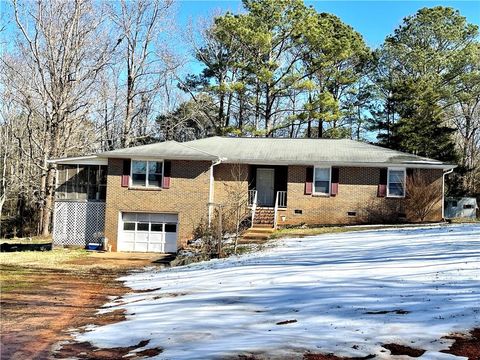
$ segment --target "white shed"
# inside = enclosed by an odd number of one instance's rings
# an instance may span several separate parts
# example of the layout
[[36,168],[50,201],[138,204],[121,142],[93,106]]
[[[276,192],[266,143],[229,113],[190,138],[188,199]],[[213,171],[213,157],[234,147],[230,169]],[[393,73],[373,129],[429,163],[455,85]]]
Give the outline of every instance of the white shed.
[[453,218],[467,218],[476,219],[476,211],[478,208],[476,198],[468,197],[461,198],[445,198],[445,217],[450,219]]

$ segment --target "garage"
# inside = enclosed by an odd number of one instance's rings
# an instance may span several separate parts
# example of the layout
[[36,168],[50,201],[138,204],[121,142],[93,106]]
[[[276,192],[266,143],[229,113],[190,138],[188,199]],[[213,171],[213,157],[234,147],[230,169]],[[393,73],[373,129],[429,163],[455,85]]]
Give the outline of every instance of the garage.
[[156,214],[140,213],[130,213],[126,212],[121,214],[119,237],[117,246],[119,251],[146,252],[173,253],[177,251],[178,223],[178,215],[174,214],[160,213]]

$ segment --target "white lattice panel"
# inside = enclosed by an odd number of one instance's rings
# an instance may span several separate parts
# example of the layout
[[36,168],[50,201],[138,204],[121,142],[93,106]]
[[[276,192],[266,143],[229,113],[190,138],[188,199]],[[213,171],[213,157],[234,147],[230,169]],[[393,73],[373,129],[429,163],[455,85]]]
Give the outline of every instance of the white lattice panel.
[[105,203],[101,202],[90,202],[60,201],[56,200],[54,210],[54,221],[53,244],[57,246],[84,246],[90,242],[94,242],[97,238],[103,234],[105,222]]

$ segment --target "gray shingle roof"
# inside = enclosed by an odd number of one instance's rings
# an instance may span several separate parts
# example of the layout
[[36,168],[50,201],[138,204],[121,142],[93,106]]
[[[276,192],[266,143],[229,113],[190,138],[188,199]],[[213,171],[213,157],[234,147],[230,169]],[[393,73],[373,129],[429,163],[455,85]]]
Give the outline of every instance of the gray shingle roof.
[[453,168],[454,166],[435,160],[347,139],[311,139],[269,138],[247,138],[211,137],[203,139],[182,143],[171,141],[111,151],[100,154],[101,157],[137,157],[192,160],[213,160],[220,159],[224,162],[233,163],[265,164],[278,165],[309,165],[320,164],[379,165],[383,164],[424,167],[430,167]]
[[115,158],[143,157],[146,158],[156,158],[186,160],[214,160],[219,159],[217,155],[205,153],[204,151],[192,148],[188,144],[190,143],[181,143],[174,141],[167,141],[147,145],[143,145],[129,148],[119,149],[98,154],[100,157]]

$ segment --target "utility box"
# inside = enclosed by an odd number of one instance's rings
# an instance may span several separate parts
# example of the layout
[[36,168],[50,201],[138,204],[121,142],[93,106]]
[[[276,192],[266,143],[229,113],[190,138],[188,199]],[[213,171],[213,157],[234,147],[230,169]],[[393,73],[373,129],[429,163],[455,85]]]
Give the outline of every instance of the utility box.
[[456,218],[465,218],[476,219],[476,212],[478,208],[476,198],[470,197],[465,197],[461,198],[445,198],[445,218],[449,219]]

